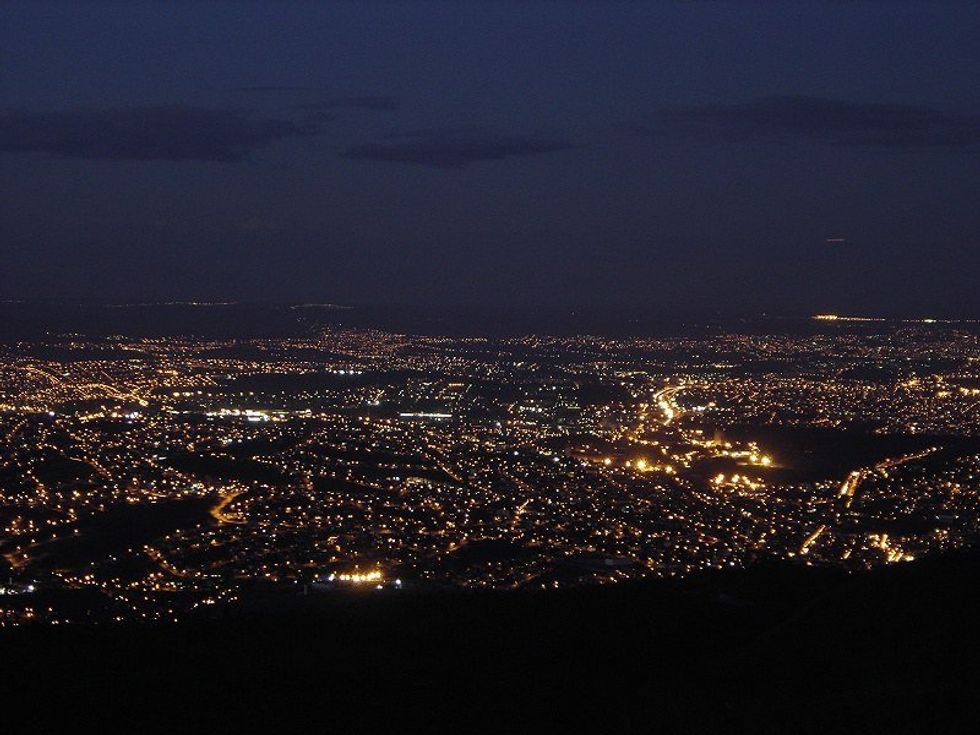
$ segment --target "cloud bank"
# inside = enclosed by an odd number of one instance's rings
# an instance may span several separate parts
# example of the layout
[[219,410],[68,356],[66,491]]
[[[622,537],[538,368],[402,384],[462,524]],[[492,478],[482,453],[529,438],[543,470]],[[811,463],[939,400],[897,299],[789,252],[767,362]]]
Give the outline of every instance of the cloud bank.
[[666,135],[725,140],[767,139],[805,139],[840,145],[898,148],[957,148],[980,143],[980,116],[944,112],[924,106],[842,102],[818,97],[788,95],[758,98],[747,103],[698,106],[663,110],[659,113],[656,125],[635,127],[634,132],[646,135]]
[[285,138],[308,135],[317,132],[314,127],[283,120],[254,118],[241,111],[179,106],[140,107],[36,113],[16,112],[0,112],[0,152],[34,152],[69,158],[120,160],[214,161],[231,162],[244,160],[253,151]]
[[361,95],[339,97],[313,102],[294,105],[293,109],[311,112],[341,109],[360,109],[378,111],[394,111],[400,108],[400,102],[397,98],[389,96]]
[[500,135],[467,128],[421,131],[394,136],[350,148],[343,155],[348,158],[355,159],[416,164],[442,168],[460,167],[474,162],[502,160],[513,157],[525,157],[571,149],[573,144],[561,139],[514,135]]

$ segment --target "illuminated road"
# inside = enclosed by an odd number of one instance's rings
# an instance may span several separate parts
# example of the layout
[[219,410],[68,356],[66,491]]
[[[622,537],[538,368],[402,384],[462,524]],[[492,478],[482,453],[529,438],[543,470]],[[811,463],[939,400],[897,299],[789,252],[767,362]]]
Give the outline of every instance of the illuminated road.
[[[681,410],[674,400],[675,396],[687,386],[672,386],[668,385],[655,392],[652,397],[653,402],[662,414],[661,423],[665,427],[681,415]],[[644,403],[640,405],[637,424],[623,431],[623,435],[630,440],[642,444],[649,444],[650,442],[643,438],[647,430],[648,415],[647,410],[648,404]]]
[[231,491],[222,496],[220,501],[209,510],[210,515],[221,524],[234,524],[241,525],[246,522],[239,516],[224,513],[225,508],[233,502],[243,491]]
[[144,550],[148,557],[157,563],[162,570],[176,577],[185,578],[189,576],[187,573],[173,566],[160,551],[152,547],[148,546]]
[[917,453],[896,458],[883,460],[875,465],[875,469],[881,471],[913,461],[920,459],[938,450],[938,447],[931,447]]
[[821,525],[812,533],[806,538],[800,548],[799,553],[802,555],[806,555],[809,551],[809,549],[827,529],[827,525]]
[[4,442],[8,443],[25,427],[27,423],[27,419],[23,419],[12,427],[5,436]]
[[517,530],[522,516],[524,513],[528,505],[531,501],[527,499],[517,507],[513,513],[510,526],[512,531]]
[[684,389],[684,386],[674,386],[672,387],[666,387],[654,394],[654,398],[664,417],[663,422],[666,426],[681,414],[680,409],[674,400],[677,394]]
[[[867,477],[871,470],[864,468],[851,472],[840,488],[839,497],[847,497],[844,504],[845,510],[850,508],[861,484]],[[938,447],[931,447],[917,453],[886,459],[874,465],[873,471],[883,472],[887,470],[925,457],[938,450]]]
[[[132,392],[128,393],[108,384],[94,382],[79,385],[76,389],[81,390],[87,389],[91,390],[96,389],[107,394],[111,397],[123,401],[133,401],[144,407],[150,405],[148,400]],[[23,368],[28,373],[41,376],[53,384],[59,386],[65,386],[67,385],[62,378],[45,370],[30,365]]]
[[848,477],[842,485],[839,493],[839,497],[846,497],[844,504],[845,509],[849,509],[853,501],[858,488],[867,475],[867,470],[863,469],[851,472]]

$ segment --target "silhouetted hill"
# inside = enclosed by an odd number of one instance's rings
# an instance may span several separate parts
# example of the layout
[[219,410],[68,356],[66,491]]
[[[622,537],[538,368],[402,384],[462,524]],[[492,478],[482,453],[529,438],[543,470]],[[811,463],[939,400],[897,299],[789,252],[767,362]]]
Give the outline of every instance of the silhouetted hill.
[[980,556],[971,551],[861,574],[783,566],[707,574],[677,582],[533,593],[424,593],[313,596],[293,599],[289,612],[237,612],[218,619],[184,625],[16,629],[0,636],[5,721],[30,723],[32,732],[51,732],[54,720],[67,715],[73,731],[91,722],[99,733],[118,721],[132,732],[501,732],[705,733],[958,732],[975,720],[980,608],[974,591]]

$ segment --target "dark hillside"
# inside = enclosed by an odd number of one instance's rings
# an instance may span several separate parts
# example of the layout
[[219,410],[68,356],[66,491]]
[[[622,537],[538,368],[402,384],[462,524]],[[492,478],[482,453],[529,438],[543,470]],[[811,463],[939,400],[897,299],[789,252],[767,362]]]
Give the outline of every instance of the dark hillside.
[[2,636],[4,717],[30,722],[39,733],[60,716],[101,727],[112,722],[175,732],[355,732],[366,731],[537,732],[950,732],[972,719],[980,656],[975,585],[980,559],[972,552],[859,575],[786,567],[708,575],[677,583],[521,594],[421,594],[311,597],[275,613],[235,612],[218,619],[170,627],[22,628]]

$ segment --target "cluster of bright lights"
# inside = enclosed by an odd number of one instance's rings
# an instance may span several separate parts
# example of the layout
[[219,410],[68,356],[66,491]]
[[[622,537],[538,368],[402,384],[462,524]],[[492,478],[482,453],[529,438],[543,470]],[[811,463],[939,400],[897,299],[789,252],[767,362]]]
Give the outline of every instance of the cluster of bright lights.
[[[632,463],[632,465],[638,472],[663,472],[667,474],[673,474],[674,470],[672,465],[666,464],[652,463],[642,458],[641,458]],[[626,466],[630,467],[632,462],[627,461]]]
[[743,487],[755,490],[762,488],[762,483],[753,480],[747,476],[738,474],[733,474],[730,478],[723,474],[718,474],[712,480],[712,484],[717,487],[725,486],[734,487]]
[[271,417],[268,412],[251,409],[234,409],[222,408],[218,410],[206,412],[205,415],[211,417],[242,417],[251,422],[260,422],[269,421]]
[[27,585],[19,586],[4,586],[0,585],[0,595],[14,595],[35,593],[36,588],[32,583]]
[[378,569],[366,572],[352,572],[336,574],[332,574],[328,577],[328,581],[337,581],[348,582],[357,584],[364,583],[376,583],[382,581],[384,577],[382,571]]

